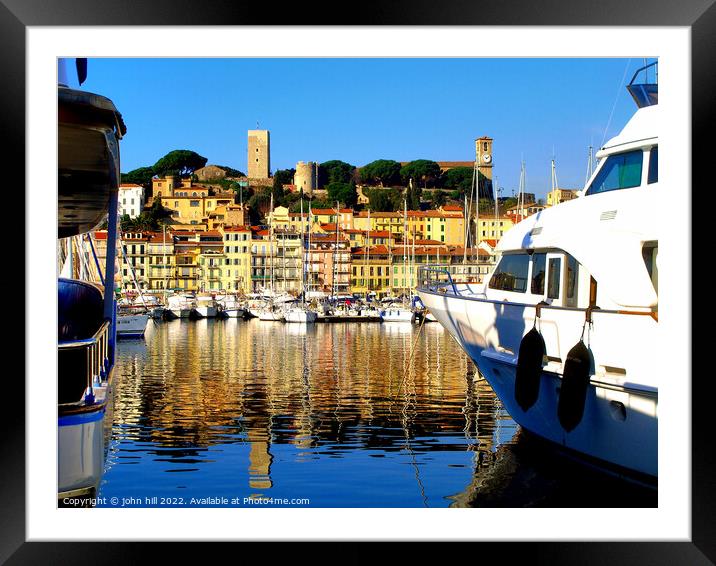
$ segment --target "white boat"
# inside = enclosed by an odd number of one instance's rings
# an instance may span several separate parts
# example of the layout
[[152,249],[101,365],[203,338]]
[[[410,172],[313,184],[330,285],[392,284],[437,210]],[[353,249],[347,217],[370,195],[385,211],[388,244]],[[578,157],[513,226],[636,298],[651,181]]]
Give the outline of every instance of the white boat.
[[148,313],[121,313],[117,315],[116,329],[118,338],[140,338],[144,336],[150,316]]
[[285,320],[283,311],[275,307],[268,306],[257,310],[254,314],[262,321],[283,321]]
[[653,354],[658,343],[658,235],[665,223],[657,204],[667,197],[659,188],[657,167],[659,116],[656,84],[633,84],[628,87],[639,107],[619,135],[607,142],[597,155],[600,163],[577,198],[547,209],[516,224],[499,242],[500,261],[484,285],[454,284],[445,268],[424,267],[420,269],[418,293],[424,304],[461,345],[494,390],[513,419],[525,429],[619,473],[652,482],[657,479],[658,384],[664,375],[663,358]]
[[198,295],[196,298],[195,311],[195,315],[202,318],[214,318],[217,316],[219,309],[217,302],[214,296],[210,295]]
[[287,323],[312,323],[316,322],[318,315],[317,313],[299,305],[295,305],[284,311],[284,318]]
[[246,310],[243,304],[236,295],[225,295],[217,298],[217,304],[220,310],[218,315],[230,318],[244,318],[246,314]]
[[167,308],[176,318],[189,318],[191,315],[196,305],[194,296],[191,294],[175,294],[177,295],[172,295],[167,298]]
[[413,321],[415,315],[412,309],[403,305],[393,304],[381,311],[381,318],[383,322],[407,322],[409,323]]
[[[117,309],[114,292],[117,228],[117,221],[108,223],[106,261],[98,283],[83,281],[75,277],[72,265],[68,269],[71,277],[58,278],[57,467],[57,495],[59,505],[78,505],[95,496],[103,472],[107,446],[107,431],[112,419],[112,388],[116,342],[115,324]],[[118,206],[119,142],[126,130],[120,114],[110,99],[92,93],[68,88],[66,61],[61,59],[58,65],[59,82],[58,93],[58,239],[69,244],[68,261],[72,262],[73,239],[94,229],[107,217],[116,219]]]

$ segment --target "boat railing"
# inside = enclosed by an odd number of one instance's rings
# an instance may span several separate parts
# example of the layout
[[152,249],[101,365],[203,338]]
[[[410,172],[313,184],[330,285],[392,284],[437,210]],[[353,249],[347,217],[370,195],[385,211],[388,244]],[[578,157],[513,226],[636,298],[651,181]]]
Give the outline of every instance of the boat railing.
[[[658,62],[655,61],[638,69],[632,78],[627,88],[632,97],[639,108],[656,105],[658,104]],[[654,67],[654,78],[651,83],[648,70]],[[640,82],[636,82],[638,77],[643,73],[643,78],[640,78]]]
[[459,292],[457,288],[450,272],[445,266],[420,266],[418,270],[418,282],[417,289],[429,292],[438,293],[445,293],[449,291],[458,296]]
[[[106,380],[110,369],[109,344],[111,321],[105,321],[91,338],[58,342],[58,368],[60,375],[58,397],[58,404],[73,403],[83,400],[71,396],[70,390],[78,391],[73,387],[80,384],[80,377],[84,377],[83,385],[88,393],[83,401],[90,403],[94,402],[94,384]],[[68,374],[76,378],[68,383]],[[82,366],[84,366],[84,376],[82,376]]]

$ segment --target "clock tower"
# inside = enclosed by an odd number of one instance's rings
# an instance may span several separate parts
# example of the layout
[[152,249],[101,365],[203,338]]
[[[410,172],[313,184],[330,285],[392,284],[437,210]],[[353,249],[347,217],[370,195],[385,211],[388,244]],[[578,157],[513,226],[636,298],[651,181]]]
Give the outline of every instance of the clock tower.
[[489,137],[484,136],[475,140],[476,148],[476,163],[477,169],[484,179],[484,182],[480,184],[480,198],[493,198],[492,182],[493,174],[493,139]]

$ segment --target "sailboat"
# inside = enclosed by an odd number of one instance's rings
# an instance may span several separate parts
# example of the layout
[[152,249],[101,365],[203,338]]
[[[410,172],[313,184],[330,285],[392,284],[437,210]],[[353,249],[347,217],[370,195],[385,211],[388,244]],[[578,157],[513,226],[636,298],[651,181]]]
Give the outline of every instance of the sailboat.
[[[399,303],[389,303],[386,309],[382,310],[380,315],[383,322],[413,322],[415,315],[410,305],[406,304],[405,294],[403,294],[403,300]],[[408,283],[407,274],[407,245],[406,238],[408,234],[407,215],[407,199],[404,199],[403,249],[403,283],[404,293],[411,294]]]
[[[306,279],[306,256],[304,244],[304,232],[303,201],[301,197],[301,236],[302,248],[304,249],[303,256],[303,264],[301,286],[301,300],[300,304],[295,304],[288,308],[284,313],[284,318],[287,323],[314,323],[317,319],[317,313],[309,309],[305,301],[306,293],[306,287],[305,283]],[[309,215],[310,217],[310,208]]]
[[274,227],[274,207],[273,194],[272,192],[270,204],[270,216],[271,220],[269,228],[269,250],[270,272],[270,285],[267,293],[265,292],[265,297],[262,303],[254,313],[261,321],[284,321],[284,316],[283,311],[276,305],[276,294],[274,286]]
[[142,338],[145,333],[148,321],[150,316],[148,307],[137,280],[133,264],[128,261],[120,232],[119,239],[122,256],[129,269],[134,286],[143,306],[143,312],[138,312],[130,306],[118,305],[117,326],[117,338]]

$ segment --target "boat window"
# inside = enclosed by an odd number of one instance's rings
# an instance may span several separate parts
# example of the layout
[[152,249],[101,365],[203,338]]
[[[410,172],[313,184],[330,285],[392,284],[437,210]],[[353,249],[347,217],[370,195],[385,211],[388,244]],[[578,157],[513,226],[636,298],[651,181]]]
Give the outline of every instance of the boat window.
[[548,298],[555,299],[559,299],[560,285],[561,262],[560,258],[550,258],[549,263],[548,288]]
[[586,192],[586,195],[590,195],[610,191],[638,187],[641,183],[641,179],[643,159],[643,151],[641,149],[632,151],[608,156],[605,163]]
[[546,267],[546,253],[535,253],[532,257],[533,266],[532,267],[531,294],[544,295],[544,287]]
[[526,254],[510,254],[502,257],[493,274],[490,280],[489,287],[493,289],[523,293],[526,291],[529,263],[529,256]]
[[658,242],[647,242],[643,245],[642,254],[646,268],[656,292],[658,293],[658,269],[657,265],[658,253]]
[[655,147],[651,148],[649,161],[648,178],[648,184],[650,184],[658,182],[658,146],[653,146]]
[[567,271],[566,294],[566,306],[571,307],[577,307],[578,273],[578,267],[579,265],[576,259],[570,255],[567,255]]

